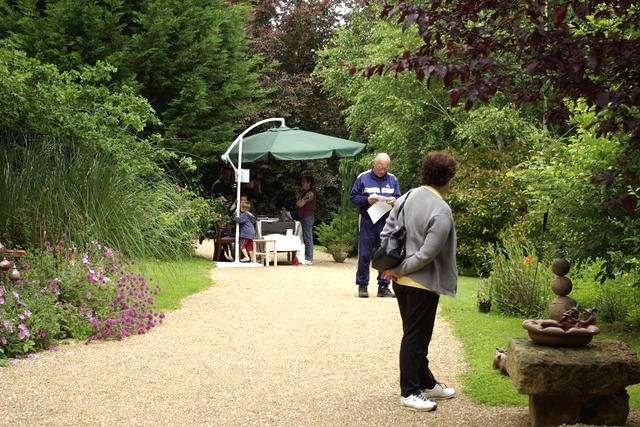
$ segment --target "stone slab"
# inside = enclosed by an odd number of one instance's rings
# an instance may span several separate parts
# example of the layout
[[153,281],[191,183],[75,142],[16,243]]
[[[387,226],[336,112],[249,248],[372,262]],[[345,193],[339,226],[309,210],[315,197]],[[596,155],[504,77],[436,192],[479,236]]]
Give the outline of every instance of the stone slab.
[[514,385],[520,393],[530,395],[605,395],[617,393],[626,387],[640,382],[640,363],[635,353],[624,342],[612,340],[595,340],[583,348],[571,348],[549,347],[535,344],[527,338],[512,338],[507,349],[507,370]]

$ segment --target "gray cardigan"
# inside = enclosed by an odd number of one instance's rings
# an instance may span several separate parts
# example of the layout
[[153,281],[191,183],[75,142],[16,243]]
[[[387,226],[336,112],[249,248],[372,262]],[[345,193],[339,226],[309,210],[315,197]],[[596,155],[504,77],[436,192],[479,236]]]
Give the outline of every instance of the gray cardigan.
[[[399,276],[408,276],[416,282],[424,285],[438,294],[454,296],[457,290],[456,244],[456,232],[452,212],[448,204],[441,198],[425,187],[421,186],[404,195],[396,201],[381,233],[381,239],[385,240],[396,227],[404,224],[407,230],[406,253],[406,258],[401,264],[392,270]],[[397,210],[408,200],[399,218]]]

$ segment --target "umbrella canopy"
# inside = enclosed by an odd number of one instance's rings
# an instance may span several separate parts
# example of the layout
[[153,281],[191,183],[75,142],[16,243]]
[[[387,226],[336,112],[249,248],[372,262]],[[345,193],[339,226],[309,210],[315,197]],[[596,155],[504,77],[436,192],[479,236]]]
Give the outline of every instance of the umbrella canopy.
[[[242,144],[242,162],[252,162],[264,159],[270,155],[279,160],[305,160],[329,158],[334,156],[341,157],[353,156],[364,150],[365,144],[313,132],[281,126],[244,138]],[[238,146],[236,145],[229,154],[232,159],[237,160],[238,154]]]

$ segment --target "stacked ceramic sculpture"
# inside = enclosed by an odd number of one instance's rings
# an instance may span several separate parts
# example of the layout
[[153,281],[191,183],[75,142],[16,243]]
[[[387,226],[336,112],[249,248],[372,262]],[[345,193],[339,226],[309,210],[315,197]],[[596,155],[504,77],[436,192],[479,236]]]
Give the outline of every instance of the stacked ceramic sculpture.
[[572,281],[565,275],[569,273],[571,267],[569,262],[566,258],[563,257],[554,259],[551,269],[556,276],[551,285],[553,291],[558,297],[549,305],[549,315],[552,320],[560,321],[564,313],[577,305],[576,301],[569,297],[568,296],[572,289]]
[[582,314],[576,301],[568,296],[572,289],[572,282],[566,275],[570,269],[570,263],[563,257],[553,260],[552,270],[556,276],[551,285],[553,292],[558,296],[551,304],[549,308],[550,320],[544,320],[540,319],[536,320],[530,319],[524,321],[522,325],[527,331],[531,340],[538,344],[559,347],[582,347],[591,342],[593,335],[599,333],[599,329],[595,325],[595,309],[586,310]]

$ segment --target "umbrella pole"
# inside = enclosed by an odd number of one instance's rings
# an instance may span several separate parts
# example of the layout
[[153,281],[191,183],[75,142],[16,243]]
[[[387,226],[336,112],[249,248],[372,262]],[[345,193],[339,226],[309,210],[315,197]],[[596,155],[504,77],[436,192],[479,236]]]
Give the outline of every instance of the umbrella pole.
[[[284,118],[270,118],[257,122],[246,129],[238,136],[221,157],[224,162],[230,164],[234,170],[236,175],[236,183],[237,187],[236,194],[236,216],[238,216],[240,212],[241,175],[242,153],[242,144],[244,135],[256,127],[262,124],[275,121],[281,121],[281,126],[285,126],[285,122]],[[239,223],[236,223],[235,242],[235,258],[234,263],[239,263]],[[238,147],[238,166],[236,167],[230,159],[229,154],[236,144]]]
[[[238,148],[238,167],[236,171],[236,191],[237,195],[236,200],[236,216],[239,216],[240,212],[240,204],[241,184],[241,180],[242,162],[241,157],[243,141],[243,138],[240,138]],[[234,262],[239,264],[239,223],[236,221],[235,240]]]

